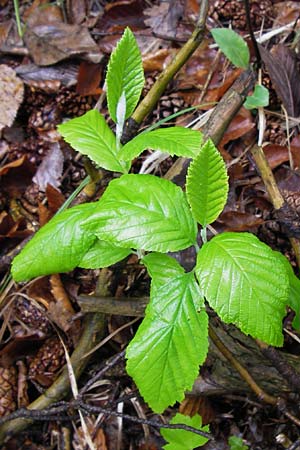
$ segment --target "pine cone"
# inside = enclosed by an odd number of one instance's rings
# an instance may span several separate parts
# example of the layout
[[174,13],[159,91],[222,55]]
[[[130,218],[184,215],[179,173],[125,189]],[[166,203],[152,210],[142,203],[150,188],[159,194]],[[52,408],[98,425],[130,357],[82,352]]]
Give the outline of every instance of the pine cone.
[[38,332],[45,336],[50,334],[51,330],[51,326],[49,321],[46,316],[46,311],[37,307],[34,303],[22,297],[18,297],[14,304],[14,316],[19,320],[24,323],[27,327],[36,332]]
[[[240,0],[214,0],[210,2],[211,4],[209,10],[209,16],[218,21],[224,23],[231,23],[234,29],[237,29],[245,31],[247,27],[245,11],[243,2]],[[264,20],[264,28],[271,27],[273,22],[272,19],[274,15],[272,0],[250,0],[250,11],[251,23],[254,30],[258,30],[261,26]]]
[[60,340],[56,335],[46,340],[42,346],[37,353],[35,357],[31,362],[29,366],[29,379],[33,380],[43,386],[47,387],[51,385],[55,379],[58,371],[62,368],[66,361],[64,349]]
[[280,145],[286,145],[286,133],[282,126],[282,119],[274,117],[273,117],[268,121],[264,135],[264,141],[267,142]]
[[11,413],[17,408],[17,370],[12,366],[8,368],[0,367],[0,415],[1,417]]

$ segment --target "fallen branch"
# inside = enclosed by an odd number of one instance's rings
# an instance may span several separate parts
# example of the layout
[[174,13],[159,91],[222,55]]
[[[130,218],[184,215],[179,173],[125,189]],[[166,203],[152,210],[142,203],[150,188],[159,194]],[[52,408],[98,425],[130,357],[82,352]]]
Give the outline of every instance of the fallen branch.
[[[84,330],[78,344],[71,357],[71,362],[77,379],[78,378],[88,363],[89,358],[82,358],[87,353],[94,347],[95,343],[99,341],[103,335],[105,330],[104,319],[104,314],[97,314],[87,314],[84,321]],[[70,387],[69,376],[67,368],[65,367],[62,373],[51,386],[44,393],[28,406],[28,410],[42,410],[65,397],[69,393]],[[31,419],[26,419],[18,418],[5,423],[0,426],[0,444],[2,444],[13,435],[27,428],[34,421]]]

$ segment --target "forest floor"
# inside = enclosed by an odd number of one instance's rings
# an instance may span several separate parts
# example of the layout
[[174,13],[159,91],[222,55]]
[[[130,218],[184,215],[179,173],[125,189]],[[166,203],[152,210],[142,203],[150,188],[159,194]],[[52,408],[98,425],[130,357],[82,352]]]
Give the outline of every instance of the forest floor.
[[[71,355],[81,341],[90,316],[84,308],[82,298],[108,288],[110,296],[119,299],[149,296],[149,278],[135,256],[104,270],[76,269],[69,273],[50,275],[21,284],[13,283],[10,274],[11,261],[32,235],[43,225],[71,198],[73,205],[99,198],[113,175],[101,169],[96,183],[83,186],[86,175],[94,176],[95,167],[63,141],[57,130],[57,125],[68,119],[79,116],[96,107],[108,118],[104,82],[109,56],[127,25],[133,30],[142,54],[146,80],[143,97],[193,32],[199,12],[198,0],[123,0],[108,2],[101,0],[75,0],[50,2],[46,0],[20,0],[17,15],[12,1],[0,0],[0,272],[1,276],[0,415],[0,439],[4,450],[20,449],[41,450],[60,449],[159,450],[166,444],[156,423],[167,423],[176,411],[189,415],[199,413],[215,439],[200,447],[206,450],[239,449],[263,450],[300,449],[300,418],[299,390],[269,392],[287,401],[293,417],[289,418],[278,405],[271,405],[256,396],[246,385],[242,387],[229,378],[222,389],[188,393],[184,401],[160,415],[154,414],[144,401],[125,369],[124,351],[134,334],[141,319],[113,314],[103,316],[102,337],[77,382],[82,398],[92,409],[85,416],[87,428],[83,429],[78,412],[72,405],[70,393],[47,414],[25,414],[24,409],[35,401],[58,380],[66,361],[64,344]],[[263,58],[262,82],[270,91],[270,101],[264,112],[266,122],[263,138],[264,152],[283,196],[296,214],[300,213],[300,143],[299,132],[300,98],[299,27],[300,5],[298,1],[254,0],[249,2],[252,28],[273,59]],[[232,66],[216,46],[210,33],[210,28],[230,26],[247,40],[255,64],[255,52],[248,31],[243,2],[239,0],[210,0],[206,34],[199,48],[170,82],[154,109],[142,123],[142,129],[174,114],[167,124],[187,126],[201,122],[240,76],[241,70]],[[213,225],[216,231],[250,231],[276,250],[286,255],[297,272],[297,260],[285,229],[279,221],[249,149],[258,137],[258,114],[241,107],[231,121],[218,146],[227,166],[230,182],[229,198],[224,211]],[[292,312],[288,310],[284,325],[286,331],[283,352],[297,357],[300,353],[299,332],[291,330]],[[162,177],[177,159],[170,158],[153,166],[152,173]],[[149,162],[150,149],[136,159],[132,171],[136,173]],[[6,428],[10,418],[31,418],[27,426]],[[201,371],[201,378],[213,379],[211,354]],[[240,445],[228,444],[231,436],[240,437]],[[258,382],[269,375],[262,366]],[[188,267],[190,262],[188,253],[182,263]],[[21,20],[22,37],[15,17]],[[188,107],[196,107],[183,114],[178,114]],[[271,368],[278,369],[273,359]],[[88,444],[88,434],[93,444]]]

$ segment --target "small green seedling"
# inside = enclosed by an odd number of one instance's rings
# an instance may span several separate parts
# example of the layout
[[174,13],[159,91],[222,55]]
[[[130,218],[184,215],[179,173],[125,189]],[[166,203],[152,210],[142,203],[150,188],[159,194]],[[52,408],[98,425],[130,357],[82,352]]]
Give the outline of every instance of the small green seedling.
[[[211,140],[204,142],[200,132],[178,127],[159,129],[140,134],[122,147],[120,139],[125,121],[133,112],[139,100],[144,81],[141,56],[132,32],[127,28],[110,59],[106,80],[109,113],[116,125],[115,135],[99,112],[94,110],[59,126],[60,133],[73,148],[86,155],[99,166],[121,174],[111,181],[99,201],[73,207],[57,215],[38,231],[12,263],[12,276],[18,282],[42,275],[70,271],[76,267],[93,268],[106,267],[123,259],[133,252],[143,256],[141,261],[147,269],[151,278],[150,301],[146,309],[145,317],[127,349],[127,371],[132,376],[145,400],[156,413],[161,413],[170,405],[182,400],[186,390],[191,390],[200,366],[205,361],[208,350],[208,317],[205,306],[205,299],[225,323],[233,323],[246,333],[271,345],[279,346],[283,345],[282,322],[288,304],[299,312],[300,282],[294,274],[287,260],[250,233],[225,232],[207,240],[206,229],[221,213],[227,200],[228,182],[225,163]],[[192,159],[188,172],[185,192],[171,181],[151,175],[129,174],[130,162],[148,148],[164,151],[172,155],[184,156]],[[169,253],[186,249],[193,246],[197,249],[197,262],[193,270],[187,273]],[[176,448],[174,442],[181,437],[162,431],[169,443],[166,448]],[[203,243],[200,249],[197,239],[199,226]],[[244,65],[249,60],[244,56]]]
[[245,445],[244,446],[243,439],[237,436],[231,436],[229,439],[230,450],[248,450],[249,447]]
[[[248,46],[245,40],[238,34],[231,29],[223,28],[216,28],[211,30],[211,33],[215,41],[221,50],[232,64],[239,68],[248,69],[250,65],[250,54]],[[269,102],[269,93],[268,89],[261,85],[256,85],[253,94],[248,96],[244,104],[245,108],[252,109],[268,106]]]
[[[192,450],[199,447],[204,445],[208,440],[208,439],[200,435],[198,435],[192,432],[181,429],[169,429],[163,428],[159,431],[168,443],[162,447],[166,450]],[[183,424],[205,432],[209,432],[209,426],[202,426],[202,420],[201,416],[197,414],[192,417],[186,416],[182,414],[178,413],[171,419],[170,424]]]

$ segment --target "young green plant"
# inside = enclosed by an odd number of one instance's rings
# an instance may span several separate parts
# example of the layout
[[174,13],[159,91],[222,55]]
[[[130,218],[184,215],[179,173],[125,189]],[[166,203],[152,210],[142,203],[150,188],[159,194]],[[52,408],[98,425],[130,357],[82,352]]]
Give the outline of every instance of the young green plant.
[[[211,33],[215,41],[220,49],[232,64],[239,68],[246,69],[250,68],[250,54],[248,46],[245,40],[241,36],[231,29],[225,28],[216,28],[211,30]],[[263,86],[259,84],[255,86],[253,94],[248,96],[243,106],[248,109],[253,109],[268,106],[269,102],[269,90]]]
[[[147,269],[151,278],[150,301],[146,309],[145,317],[126,351],[128,373],[132,376],[145,400],[155,412],[159,413],[183,398],[186,390],[190,390],[208,353],[208,317],[205,306],[205,299],[225,323],[233,323],[246,333],[271,345],[279,346],[283,345],[282,322],[288,304],[298,311],[300,284],[285,257],[274,251],[252,234],[225,232],[207,240],[206,228],[221,214],[227,200],[228,182],[225,163],[212,141],[202,142],[201,132],[179,127],[159,129],[140,134],[123,146],[120,141],[124,124],[138,103],[144,81],[141,56],[132,32],[127,28],[110,58],[106,80],[109,113],[116,126],[116,135],[109,127],[101,114],[94,110],[60,125],[58,129],[64,138],[73,148],[86,155],[97,165],[119,174],[119,178],[112,179],[99,201],[73,207],[57,215],[38,231],[13,262],[12,275],[16,281],[25,281],[37,276],[69,271],[77,267],[94,269],[109,266],[125,258],[133,252],[143,256],[141,261]],[[192,159],[188,172],[185,192],[171,181],[151,175],[129,174],[131,160],[137,157],[147,148],[167,152],[171,155],[188,157]],[[197,259],[194,269],[187,273],[169,253],[180,251],[192,246],[196,247]],[[198,230],[200,226],[203,244],[199,250]]]

